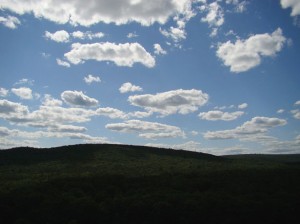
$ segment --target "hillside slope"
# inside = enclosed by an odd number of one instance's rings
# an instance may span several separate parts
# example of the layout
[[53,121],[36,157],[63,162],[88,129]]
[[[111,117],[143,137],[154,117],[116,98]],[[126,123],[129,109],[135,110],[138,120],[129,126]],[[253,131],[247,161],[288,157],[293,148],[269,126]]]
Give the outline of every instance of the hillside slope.
[[292,223],[299,218],[300,206],[300,155],[265,156],[253,155],[219,157],[207,154],[166,149],[162,149],[138,146],[114,145],[76,145],[49,149],[18,148],[9,150],[0,151],[0,223],[254,223]]

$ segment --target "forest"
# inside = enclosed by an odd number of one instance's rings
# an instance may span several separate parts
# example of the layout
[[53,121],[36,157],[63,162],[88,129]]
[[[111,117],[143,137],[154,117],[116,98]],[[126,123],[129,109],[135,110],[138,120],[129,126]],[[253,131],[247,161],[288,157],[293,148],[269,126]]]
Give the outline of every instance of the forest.
[[0,150],[0,223],[10,224],[45,223],[62,223],[66,224],[91,223],[204,223],[298,223],[300,214],[300,155],[246,155],[216,156],[208,154],[178,150],[139,146],[104,144],[83,144],[51,148],[38,149],[26,147],[4,150]]

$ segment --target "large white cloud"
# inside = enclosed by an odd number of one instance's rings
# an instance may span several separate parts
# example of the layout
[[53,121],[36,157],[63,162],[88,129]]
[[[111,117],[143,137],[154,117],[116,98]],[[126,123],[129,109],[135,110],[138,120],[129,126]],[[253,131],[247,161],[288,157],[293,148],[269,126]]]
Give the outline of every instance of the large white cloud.
[[[12,16],[4,17],[0,16],[0,23],[1,23],[5,26],[11,29],[16,29],[18,25],[22,24],[21,23],[20,20],[16,17]],[[0,5],[1,7],[1,2]]]
[[169,92],[158,93],[154,95],[149,94],[141,95],[134,95],[129,97],[128,100],[132,105],[141,107],[150,112],[156,112],[165,115],[176,114],[174,113],[187,114],[196,111],[201,106],[207,103],[209,97],[208,94],[204,93],[200,90],[193,89],[189,90],[177,89],[179,90],[167,91]]
[[265,134],[270,128],[278,126],[283,126],[287,124],[287,121],[283,119],[276,118],[262,117],[255,117],[234,129],[225,130],[221,131],[209,131],[204,134],[204,138],[213,140],[222,139],[249,139],[254,135]]
[[229,112],[225,112],[217,110],[213,110],[215,111],[202,112],[198,115],[201,119],[206,120],[215,121],[220,120],[227,121],[231,121],[236,119],[243,115],[244,113],[243,111]]
[[75,24],[79,24],[85,26],[89,26],[101,22],[107,23],[124,24],[131,22],[137,22],[143,25],[150,25],[156,22],[163,24],[166,23],[169,18],[177,14],[185,14],[187,9],[192,4],[192,0],[154,0],[150,1],[146,0],[109,0],[111,1],[103,0],[84,0],[86,1],[78,0],[70,0],[66,1],[54,0],[25,0],[19,1],[1,0],[0,4],[0,8],[10,10],[18,14],[32,13],[36,18],[44,18],[51,21],[62,24],[68,23]]
[[69,40],[70,36],[68,32],[64,30],[60,30],[58,31],[57,31],[53,33],[51,33],[48,31],[45,32],[45,37],[59,43],[69,42]]
[[123,84],[122,85],[119,89],[120,93],[134,92],[139,91],[143,91],[143,89],[139,86],[133,85],[132,83],[128,82],[127,82]]
[[300,1],[298,0],[281,0],[281,4],[282,8],[286,9],[287,8],[291,7],[292,9],[291,16],[296,16],[300,15]]
[[33,98],[32,91],[30,88],[25,87],[22,87],[18,88],[12,88],[11,91],[16,95],[22,99],[31,99]]
[[118,123],[108,124],[105,127],[110,130],[115,131],[127,133],[139,133],[140,137],[149,139],[166,138],[185,137],[185,133],[178,127],[159,123],[155,122],[150,122],[138,120],[129,120],[122,123]]
[[231,71],[236,73],[248,71],[248,70],[257,66],[261,63],[261,58],[268,56],[275,56],[277,52],[281,51],[287,39],[284,37],[280,28],[279,28],[270,34],[267,33],[254,35],[245,40],[237,40],[234,44],[230,41],[223,43],[218,46],[217,55],[224,63],[225,66],[229,66]]
[[140,63],[148,67],[155,67],[155,59],[138,43],[132,43],[118,44],[107,42],[104,43],[82,44],[78,43],[72,44],[72,48],[70,52],[66,52],[64,56],[68,59],[68,61],[74,64],[78,64],[83,62],[87,60],[107,61],[111,61],[120,66],[125,66],[132,67],[136,63]]
[[93,106],[97,106],[99,102],[96,99],[86,96],[83,92],[79,91],[64,91],[61,95],[62,100],[68,104],[70,105],[77,106],[89,107]]

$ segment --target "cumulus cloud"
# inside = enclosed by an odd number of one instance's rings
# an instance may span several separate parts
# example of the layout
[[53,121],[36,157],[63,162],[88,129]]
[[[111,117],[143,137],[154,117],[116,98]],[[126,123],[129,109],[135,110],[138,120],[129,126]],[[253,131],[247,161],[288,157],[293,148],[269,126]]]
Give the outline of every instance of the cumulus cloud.
[[101,81],[100,77],[91,75],[90,73],[88,76],[84,77],[84,79],[85,83],[90,84],[94,82],[99,82],[97,83],[101,82]]
[[19,88],[12,88],[11,91],[13,93],[22,99],[26,99],[28,100],[33,98],[32,91],[30,88],[25,87],[21,87]]
[[8,94],[9,90],[8,90],[4,88],[0,87],[0,97],[6,97]]
[[68,67],[69,68],[70,67],[70,63],[69,63],[58,58],[56,60],[57,64],[64,67]]
[[86,107],[97,106],[99,102],[95,99],[87,96],[81,91],[64,91],[61,95],[62,100],[68,104],[70,105],[77,106]]
[[202,112],[198,115],[201,119],[206,120],[215,121],[220,120],[227,121],[231,121],[236,119],[243,115],[245,113],[242,111],[231,112],[226,112],[218,111],[214,110],[216,111]]
[[70,63],[77,64],[82,63],[87,60],[106,61],[110,61],[114,62],[117,66],[125,66],[132,67],[136,63],[140,63],[150,68],[155,66],[155,59],[138,43],[132,43],[118,44],[107,42],[104,43],[82,44],[78,43],[72,44],[72,48],[70,52],[65,53],[64,57],[65,56]]
[[287,39],[284,37],[280,28],[279,28],[270,34],[267,33],[254,35],[245,40],[237,40],[234,44],[230,41],[223,43],[218,46],[217,55],[223,62],[225,66],[229,66],[231,71],[236,73],[248,71],[248,70],[257,66],[261,63],[261,57],[267,57],[275,56],[277,52],[281,51]]
[[128,100],[132,105],[141,107],[148,111],[152,112],[156,112],[161,114],[165,116],[165,115],[176,114],[174,113],[186,114],[197,111],[200,106],[202,106],[207,103],[209,97],[208,94],[204,93],[200,90],[194,90],[196,89],[189,90],[177,89],[179,90],[167,91],[169,92],[158,93],[154,95],[149,94],[141,95],[134,95],[129,97]]
[[22,24],[21,23],[20,20],[16,17],[12,16],[4,17],[0,16],[0,23],[7,27],[11,29],[16,29],[18,25]]
[[167,54],[167,51],[166,51],[160,46],[161,45],[157,43],[153,45],[154,47],[154,53],[157,55],[163,55]]
[[246,122],[242,125],[234,129],[225,130],[221,131],[209,131],[204,134],[204,138],[212,140],[225,139],[249,139],[252,137],[250,136],[255,136],[260,134],[264,134],[271,128],[278,126],[283,126],[287,124],[287,121],[283,119],[276,118],[262,117],[255,117],[248,121]]
[[139,91],[143,91],[143,89],[139,86],[134,85],[129,82],[123,84],[122,85],[119,89],[120,93],[134,92]]
[[57,31],[53,33],[51,33],[48,31],[45,32],[45,37],[48,39],[52,40],[56,42],[63,43],[69,42],[69,40],[70,36],[68,32],[64,30],[59,30],[61,31]]
[[11,115],[14,116],[18,115],[22,116],[28,114],[29,112],[27,107],[19,103],[12,102],[7,100],[0,100],[0,114],[2,118],[5,118]]
[[149,139],[166,138],[185,137],[185,133],[178,127],[159,123],[155,122],[150,122],[138,120],[129,120],[122,123],[107,124],[105,127],[110,130],[115,131],[127,133],[139,133],[139,137]]
[[127,119],[128,117],[123,111],[113,108],[107,107],[105,108],[99,108],[96,110],[96,114],[99,115],[106,116],[112,119]]
[[105,34],[101,32],[93,33],[90,31],[85,32],[79,31],[74,31],[72,34],[73,38],[83,39],[87,39],[91,40],[97,38],[101,38],[105,36]]
[[76,0],[63,2],[56,0],[46,0],[42,1],[36,0],[13,1],[5,0],[1,2],[1,9],[7,9],[18,14],[22,15],[26,13],[31,13],[38,18],[42,18],[61,24],[70,23],[74,25],[78,24],[84,26],[89,26],[101,22],[106,23],[125,24],[131,22],[136,22],[146,26],[151,25],[156,22],[163,24],[167,22],[170,17],[179,14],[186,14],[186,8],[191,7],[192,1],[190,0],[183,0],[179,1],[173,0],[154,0],[150,1],[114,0],[106,1],[108,0],[97,0],[99,1],[89,0],[84,1]]
[[298,109],[294,110],[292,110],[291,113],[292,113],[294,118],[296,119],[300,119],[300,110]]
[[45,94],[43,101],[42,99],[42,104],[45,106],[60,106],[64,103],[61,100],[55,99],[50,95],[49,94]]
[[238,104],[238,109],[244,109],[248,107],[248,104],[247,103],[243,103],[239,105]]
[[297,0],[281,0],[281,4],[282,8],[287,9],[285,8],[290,8],[290,6],[292,10],[291,12],[291,16],[299,16],[300,14],[300,2]]
[[186,29],[171,26],[169,29],[170,30],[161,29],[160,27],[160,30],[161,34],[165,36],[166,37],[173,39],[173,41],[178,42],[183,40],[186,39],[187,34],[185,30]]

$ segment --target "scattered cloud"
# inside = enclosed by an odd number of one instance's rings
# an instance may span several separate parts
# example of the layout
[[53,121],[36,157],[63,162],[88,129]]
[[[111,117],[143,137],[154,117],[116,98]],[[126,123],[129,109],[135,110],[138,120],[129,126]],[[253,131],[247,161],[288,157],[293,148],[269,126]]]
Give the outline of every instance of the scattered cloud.
[[72,44],[72,48],[70,52],[65,53],[66,59],[73,64],[77,64],[82,63],[87,60],[106,61],[110,61],[114,62],[118,66],[125,66],[132,67],[136,63],[140,63],[150,68],[155,66],[155,59],[138,43],[132,43],[118,44],[107,42],[102,43],[84,44],[77,43]]
[[84,94],[80,91],[64,91],[61,95],[62,100],[68,104],[70,105],[83,107],[87,107],[96,106],[99,104],[98,100],[89,97]]
[[281,51],[287,39],[284,37],[280,28],[279,28],[270,34],[267,33],[254,35],[245,40],[237,40],[234,44],[229,41],[223,43],[218,46],[217,55],[224,63],[225,66],[229,66],[231,71],[236,73],[243,72],[247,71],[259,65],[263,56],[267,57],[275,56],[277,52]]
[[160,30],[161,34],[168,38],[171,38],[174,42],[178,42],[183,40],[187,38],[186,37],[187,34],[185,30],[181,28],[171,26],[169,29],[170,30],[161,29],[160,27]]
[[26,99],[28,100],[33,98],[32,91],[30,88],[25,87],[21,87],[19,88],[12,88],[11,91],[13,93],[22,99]]
[[143,91],[143,89],[139,86],[134,85],[129,82],[123,84],[122,85],[119,89],[120,93],[135,92],[139,91]]
[[264,134],[268,131],[268,129],[278,126],[283,126],[287,124],[287,121],[283,119],[276,118],[262,117],[255,117],[248,121],[246,122],[242,125],[234,129],[225,130],[221,131],[209,131],[205,133],[204,134],[204,138],[207,139],[213,140],[224,139],[251,139],[251,137],[259,135]]
[[28,85],[32,86],[33,85],[35,81],[34,80],[26,79],[28,78],[24,78],[22,79],[21,79],[15,83],[14,82],[14,86],[19,85]]
[[144,108],[146,110],[154,113],[154,112],[162,114],[164,116],[177,113],[186,114],[197,111],[200,106],[202,106],[207,103],[209,97],[208,94],[204,93],[200,90],[193,89],[189,90],[177,89],[179,90],[167,91],[169,92],[158,93],[154,95],[149,94],[141,95],[137,95],[131,96],[127,99],[132,105]]
[[154,54],[159,55],[163,55],[167,54],[167,51],[162,48],[160,44],[157,43],[153,45],[154,47]]
[[243,111],[239,111],[228,113],[230,112],[214,111],[211,111],[207,112],[201,112],[198,116],[203,120],[218,121],[216,120],[229,121],[235,120],[244,114],[244,112]]
[[90,73],[88,76],[84,77],[84,79],[85,83],[90,84],[94,82],[99,82],[97,83],[101,82],[101,81],[100,77],[91,75]]
[[64,43],[69,42],[70,36],[68,32],[64,30],[59,30],[61,31],[57,31],[53,33],[51,33],[48,31],[45,32],[45,36],[46,38],[54,41],[60,43]]
[[298,109],[294,110],[292,110],[291,113],[292,113],[294,118],[296,119],[300,119],[300,110]]
[[7,27],[11,29],[16,29],[18,25],[22,24],[21,23],[20,20],[16,17],[12,16],[4,17],[0,16],[0,24],[2,24]]
[[285,110],[284,109],[280,109],[276,111],[278,112],[276,113],[281,114],[285,112]]
[[115,131],[127,133],[139,133],[139,137],[150,139],[166,138],[185,137],[185,133],[178,127],[159,123],[155,122],[150,122],[138,120],[129,120],[122,123],[107,124],[105,127],[110,130]]
[[79,31],[74,31],[72,34],[73,38],[83,39],[87,39],[91,40],[97,38],[101,38],[105,36],[105,34],[101,32],[93,33],[90,31],[85,32]]
[[8,94],[9,92],[10,91],[4,88],[0,87],[0,97],[6,97]]
[[58,58],[56,60],[57,64],[64,67],[68,67],[69,68],[70,67],[70,63],[69,63]]
[[98,108],[96,111],[96,113],[97,115],[106,116],[112,119],[127,119],[128,117],[129,116],[124,113],[124,112],[114,108],[107,107],[105,108]]
[[300,2],[296,0],[282,0],[280,1],[282,8],[287,9],[285,8],[290,8],[290,6],[292,10],[291,12],[291,16],[299,16],[300,14]]
[[243,103],[239,105],[238,104],[238,109],[244,109],[248,107],[248,104],[247,103]]
[[300,106],[300,100],[299,100],[295,102],[294,105],[296,106]]
[[127,34],[127,38],[135,38],[139,36],[139,35],[136,34],[136,32],[131,32]]
[[108,3],[107,0],[100,0],[96,1],[92,0],[87,0],[83,2],[79,0],[68,1],[58,5],[56,1],[49,0],[39,1],[35,1],[34,4],[29,0],[22,1],[5,1],[1,3],[1,9],[7,9],[20,15],[22,15],[26,13],[31,14],[38,18],[42,18],[61,24],[69,23],[75,25],[90,26],[101,22],[106,23],[114,23],[118,25],[125,24],[132,22],[136,22],[142,25],[147,26],[157,22],[164,25],[168,20],[171,17],[178,14],[186,14],[186,8],[191,7],[193,1],[189,0],[176,1],[172,0],[133,1],[131,0],[125,0],[121,1],[117,0],[110,0]]

